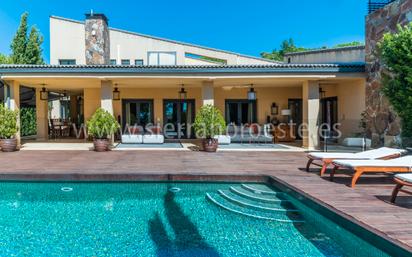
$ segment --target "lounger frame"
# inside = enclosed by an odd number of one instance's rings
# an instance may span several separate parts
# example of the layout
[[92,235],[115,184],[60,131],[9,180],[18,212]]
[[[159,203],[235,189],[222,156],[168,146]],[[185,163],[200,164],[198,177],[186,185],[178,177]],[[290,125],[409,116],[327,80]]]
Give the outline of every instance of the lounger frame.
[[408,167],[387,167],[365,166],[361,166],[353,168],[351,167],[342,166],[335,164],[333,164],[334,166],[331,173],[330,174],[330,180],[333,181],[334,177],[335,174],[338,169],[350,169],[355,171],[350,185],[351,188],[354,188],[358,180],[362,174],[367,173],[404,173],[411,172],[410,168]]
[[[328,167],[336,160],[344,160],[346,159],[338,158],[323,158],[321,159],[313,158],[310,154],[307,156],[309,159],[306,166],[306,171],[309,172],[310,170],[310,166],[313,165],[320,167],[321,167],[320,174],[320,176],[323,176],[325,173]],[[394,154],[386,156],[381,158],[376,158],[379,160],[385,160],[397,158],[401,156],[400,152],[399,154]],[[315,161],[320,161],[321,163],[322,164],[316,163],[315,162]]]
[[396,184],[397,184],[393,190],[391,197],[391,203],[395,203],[397,197],[400,191],[407,194],[412,195],[412,191],[406,190],[402,188],[405,186],[412,187],[412,183],[407,182],[402,180],[395,177],[394,180]]

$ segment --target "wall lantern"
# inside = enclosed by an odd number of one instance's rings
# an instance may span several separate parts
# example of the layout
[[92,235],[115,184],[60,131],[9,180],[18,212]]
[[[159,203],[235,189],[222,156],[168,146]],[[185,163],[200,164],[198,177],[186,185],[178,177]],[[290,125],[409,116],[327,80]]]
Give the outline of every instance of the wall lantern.
[[117,86],[114,88],[113,95],[113,100],[117,101],[120,100],[120,91],[118,89],[117,84],[114,84]]
[[248,100],[252,101],[256,100],[257,96],[256,98],[256,93],[254,89],[253,85],[252,83],[249,92],[248,90],[247,96]]
[[179,92],[178,91],[179,98],[180,100],[184,100],[187,99],[187,92],[184,88],[184,87],[183,83],[182,86]]
[[276,103],[272,103],[271,110],[271,114],[274,115],[278,115],[278,107]]
[[48,92],[45,87],[45,84],[42,84],[43,87],[42,88],[40,92],[40,100],[46,101],[47,99],[48,101]]

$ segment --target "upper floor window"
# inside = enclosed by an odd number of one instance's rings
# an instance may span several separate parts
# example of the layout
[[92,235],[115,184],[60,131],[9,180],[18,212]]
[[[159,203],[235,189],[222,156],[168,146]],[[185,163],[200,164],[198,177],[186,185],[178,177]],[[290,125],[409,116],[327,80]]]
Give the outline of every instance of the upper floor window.
[[148,64],[151,65],[176,65],[176,52],[148,52]]
[[59,59],[59,64],[62,65],[76,65],[76,60],[74,59]]
[[130,65],[130,60],[128,59],[122,59],[121,61],[121,65]]
[[110,65],[117,65],[117,63],[116,59],[111,59],[110,61]]
[[137,66],[141,66],[145,64],[144,63],[143,59],[136,59],[135,62],[136,67]]

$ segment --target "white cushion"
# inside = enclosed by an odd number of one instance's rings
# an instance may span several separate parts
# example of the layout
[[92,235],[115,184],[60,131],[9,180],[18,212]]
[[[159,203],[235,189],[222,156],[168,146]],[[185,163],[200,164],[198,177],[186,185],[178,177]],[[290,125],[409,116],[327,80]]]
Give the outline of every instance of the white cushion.
[[412,166],[412,156],[405,156],[403,157],[386,160],[337,160],[332,163],[339,165],[337,166],[351,167],[349,168],[362,167],[394,167],[411,168]]
[[143,135],[143,143],[146,144],[163,144],[164,142],[164,136],[159,134],[156,134],[152,135]]
[[312,152],[307,155],[313,159],[356,159],[360,160],[364,159],[368,160],[369,159],[378,159],[395,155],[400,155],[406,152],[404,151],[406,150],[384,147],[376,149],[355,153],[339,153],[325,152],[327,153],[321,152]]
[[411,183],[412,183],[412,174],[397,174],[395,177],[406,182]]
[[127,134],[129,135],[122,135],[122,143],[127,144],[139,144],[143,143],[143,136],[141,135],[131,135]]
[[[362,147],[363,143],[363,138],[345,138],[342,143],[342,145],[350,147]],[[369,148],[371,147],[371,140],[369,139],[365,139],[366,147]]]
[[231,143],[231,137],[227,135],[218,135],[213,138],[218,140],[218,144],[223,145],[227,145]]

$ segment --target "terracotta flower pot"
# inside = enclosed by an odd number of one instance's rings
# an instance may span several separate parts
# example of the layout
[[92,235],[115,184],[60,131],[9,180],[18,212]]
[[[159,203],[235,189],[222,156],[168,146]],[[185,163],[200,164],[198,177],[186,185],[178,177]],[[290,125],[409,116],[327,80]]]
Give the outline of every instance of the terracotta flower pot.
[[0,142],[1,151],[6,152],[12,152],[17,151],[17,139],[15,138],[11,138],[13,139],[1,139]]
[[203,147],[204,151],[209,152],[216,152],[218,147],[218,140],[216,139],[211,138],[209,139],[203,139],[202,144],[203,142]]
[[102,152],[109,151],[109,140],[107,139],[94,139],[93,143],[94,145],[94,150],[97,152]]

